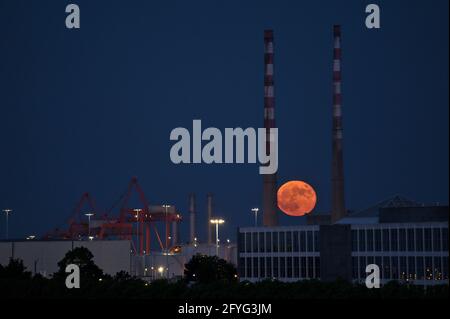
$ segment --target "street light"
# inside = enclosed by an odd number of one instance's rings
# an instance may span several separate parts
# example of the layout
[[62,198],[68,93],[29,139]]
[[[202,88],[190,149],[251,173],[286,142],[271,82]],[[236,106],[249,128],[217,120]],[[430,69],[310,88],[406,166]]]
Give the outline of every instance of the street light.
[[88,218],[88,237],[92,237],[90,235],[91,221],[91,217],[94,216],[94,213],[85,213],[85,216],[89,217]]
[[140,215],[139,215],[142,210],[143,209],[133,209],[133,210],[136,214],[135,216],[137,220],[137,233],[138,251],[138,255],[142,254],[141,253],[142,247],[140,247]]
[[9,215],[12,211],[12,209],[3,209],[4,214],[5,212],[6,218],[6,239],[10,238],[9,237],[9,222],[8,218],[9,220]]
[[216,255],[219,256],[219,251],[218,253],[219,245],[219,229],[218,227],[219,225],[224,223],[226,221],[222,219],[211,219],[210,222],[211,224],[215,224],[216,232]]
[[165,244],[166,266],[167,274],[166,276],[167,280],[169,276],[169,272],[168,255],[169,254],[168,243],[169,239],[168,234],[168,212],[168,208],[170,208],[172,206],[170,205],[165,204],[161,206],[165,209]]
[[257,217],[259,209],[260,208],[253,208],[251,209],[252,211],[255,215],[255,227],[257,227]]

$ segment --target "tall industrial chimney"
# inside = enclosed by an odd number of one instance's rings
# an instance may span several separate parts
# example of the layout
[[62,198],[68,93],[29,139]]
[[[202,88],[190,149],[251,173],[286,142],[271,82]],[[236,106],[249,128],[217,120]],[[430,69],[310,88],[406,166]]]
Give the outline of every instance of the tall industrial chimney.
[[343,136],[342,113],[341,84],[341,30],[340,25],[335,25],[333,30],[334,36],[333,70],[333,110],[332,133],[332,199],[331,222],[334,223],[342,218],[346,215],[345,205],[344,190],[343,152]]
[[208,245],[211,245],[213,243],[212,238],[212,225],[210,222],[211,218],[212,220],[213,212],[213,194],[209,193],[207,195],[207,241]]
[[190,226],[190,242],[192,245],[195,241],[196,235],[195,230],[196,232],[196,224],[195,226],[196,220],[196,198],[194,193],[191,193],[189,196],[189,206]]
[[[266,130],[266,154],[270,155],[270,149],[269,128],[276,128],[275,121],[274,80],[274,72],[273,61],[274,51],[273,30],[264,30],[264,62],[265,66],[264,71],[264,126]],[[277,208],[277,174],[265,174],[263,177],[263,226],[276,226],[278,223]]]

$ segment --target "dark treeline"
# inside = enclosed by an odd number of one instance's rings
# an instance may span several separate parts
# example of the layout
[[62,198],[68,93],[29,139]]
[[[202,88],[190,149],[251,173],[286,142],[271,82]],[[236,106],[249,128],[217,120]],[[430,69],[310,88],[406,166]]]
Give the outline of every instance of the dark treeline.
[[[365,285],[353,284],[344,281],[324,282],[313,280],[308,280],[291,283],[285,283],[277,281],[263,281],[258,283],[238,282],[233,266],[218,258],[196,255],[186,266],[185,279],[175,282],[169,282],[165,280],[158,280],[148,283],[142,280],[131,276],[125,272],[118,273],[114,276],[105,275],[102,270],[93,263],[91,254],[86,248],[76,249],[68,253],[58,264],[60,270],[50,278],[45,278],[38,274],[34,276],[26,270],[21,261],[12,259],[7,266],[0,266],[0,297],[5,298],[134,298],[165,299],[264,299],[269,300],[318,299],[394,299],[435,299],[448,298],[448,285],[440,286],[431,286],[426,289],[422,287],[391,282],[378,289],[367,289]],[[65,283],[66,276],[65,265],[76,262],[80,268],[80,289],[67,289]]]

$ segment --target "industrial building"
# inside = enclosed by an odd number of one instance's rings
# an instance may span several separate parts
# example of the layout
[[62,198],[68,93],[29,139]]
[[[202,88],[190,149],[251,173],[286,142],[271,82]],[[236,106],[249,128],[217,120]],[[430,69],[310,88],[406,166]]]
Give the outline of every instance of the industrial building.
[[238,238],[238,267],[241,280],[257,281],[265,279],[276,279],[284,281],[293,281],[308,279],[333,280],[340,278],[363,283],[367,275],[365,269],[368,264],[379,265],[382,284],[392,280],[397,280],[419,285],[448,284],[448,206],[404,206],[407,202],[396,197],[371,208],[371,217],[366,216],[367,211],[355,213],[333,225],[314,225],[240,228]]
[[[340,26],[336,25],[333,28],[333,59],[332,76],[333,88],[332,111],[332,182],[331,213],[322,214],[313,213],[307,216],[307,225],[295,226],[277,226],[276,209],[276,177],[264,178],[263,185],[263,210],[264,218],[264,227],[243,227],[238,229],[238,269],[241,280],[258,281],[266,279],[275,279],[283,281],[295,281],[305,279],[316,279],[331,281],[339,278],[355,282],[364,282],[366,278],[366,265],[375,264],[380,268],[381,284],[394,280],[420,285],[448,284],[448,228],[449,206],[428,206],[396,196],[357,213],[348,213],[345,206],[344,185],[341,62],[342,55]],[[273,32],[269,30],[265,32],[266,75],[265,88],[267,93],[267,83],[273,86]],[[270,125],[274,125],[275,119],[273,108],[269,113],[266,108],[272,105],[274,97],[272,93],[270,103],[265,102],[264,109],[265,119],[268,113],[271,117]]]

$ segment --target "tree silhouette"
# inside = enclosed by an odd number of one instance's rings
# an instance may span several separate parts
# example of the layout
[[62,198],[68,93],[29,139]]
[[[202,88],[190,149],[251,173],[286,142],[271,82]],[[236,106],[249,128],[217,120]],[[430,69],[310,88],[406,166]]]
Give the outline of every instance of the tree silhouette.
[[232,282],[237,281],[237,272],[235,267],[230,263],[223,259],[221,259],[216,256],[208,256],[199,254],[195,254],[192,258],[186,265],[185,263],[185,269],[184,273],[187,281],[192,281],[200,283],[211,283],[219,281]]

